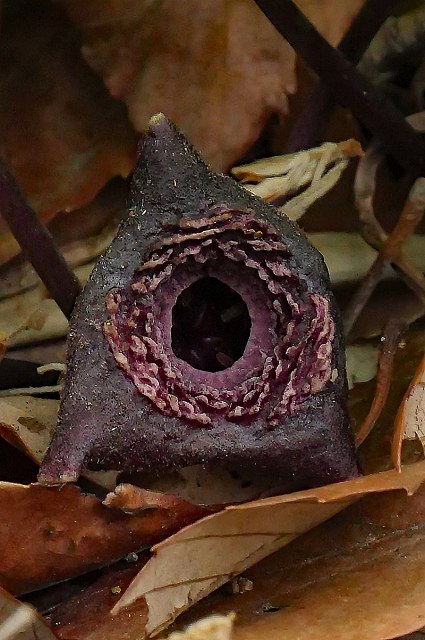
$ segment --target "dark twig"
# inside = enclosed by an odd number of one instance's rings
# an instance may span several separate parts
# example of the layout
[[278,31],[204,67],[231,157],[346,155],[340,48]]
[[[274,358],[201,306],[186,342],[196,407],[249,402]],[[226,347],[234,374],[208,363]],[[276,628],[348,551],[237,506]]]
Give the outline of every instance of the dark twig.
[[4,164],[0,162],[0,213],[6,221],[19,244],[48,290],[50,294],[64,313],[66,317],[70,317],[76,298],[80,291],[80,284],[70,268],[57,248],[51,235],[37,217],[35,213],[25,201],[15,181]]
[[375,395],[369,412],[357,433],[355,439],[357,448],[361,445],[371,432],[382,412],[388,397],[391,381],[391,375],[395,356],[399,342],[400,334],[403,328],[401,324],[394,320],[390,320],[386,325],[382,339],[382,348],[379,360]]
[[393,262],[396,256],[398,256],[403,243],[413,232],[423,217],[425,205],[425,178],[418,178],[415,182],[410,192],[399,219],[394,229],[389,236],[369,271],[344,312],[344,323],[346,334],[350,332],[382,276],[387,263]]
[[[313,89],[295,123],[288,140],[286,152],[290,153],[317,146],[321,141],[322,133],[334,105],[334,101],[324,82],[319,80]],[[354,19],[350,27],[339,44],[338,48],[351,63],[357,64],[366,50],[371,40],[385,20],[395,0],[367,0]]]
[[[374,201],[377,171],[380,164],[383,160],[384,156],[378,144],[372,143],[358,164],[354,185],[354,190],[356,205],[359,215],[361,233],[367,243],[379,252],[389,237],[377,219],[374,212]],[[394,258],[391,263],[393,267],[422,303],[425,311],[425,277],[421,270],[416,267],[401,250]],[[409,124],[419,131],[425,131],[425,112],[421,112],[407,117]]]
[[365,80],[351,63],[347,61],[342,53],[331,46],[305,17],[292,0],[256,0],[256,3],[277,29],[297,51],[326,84],[336,101],[349,108],[356,117],[375,135],[379,138],[386,149],[406,170],[413,172],[415,178],[425,173],[425,144],[420,137],[405,121],[403,117],[386,97],[380,94]]

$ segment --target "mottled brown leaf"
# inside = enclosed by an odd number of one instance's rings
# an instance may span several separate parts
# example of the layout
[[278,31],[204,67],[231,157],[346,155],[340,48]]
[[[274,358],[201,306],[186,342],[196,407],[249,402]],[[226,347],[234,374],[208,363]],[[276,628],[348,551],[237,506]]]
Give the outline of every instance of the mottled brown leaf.
[[199,517],[199,507],[186,506],[181,509],[175,509],[172,514],[163,509],[152,509],[139,516],[129,516],[118,510],[107,508],[94,496],[82,494],[74,484],[61,488],[48,488],[37,485],[22,485],[3,482],[0,486],[0,538],[2,542],[0,553],[0,585],[13,593],[23,593],[75,576],[116,560],[131,552],[152,544]]
[[[127,119],[125,107],[111,98],[101,82],[81,58],[79,35],[60,9],[43,0],[38,0],[31,3],[7,3],[2,13],[0,48],[0,151],[30,202],[45,222],[61,210],[72,210],[91,200],[100,188],[114,175],[128,175],[133,165],[135,138]],[[2,226],[0,230],[0,262],[4,262],[18,251],[17,245]]]
[[[142,131],[153,113],[162,111],[181,129],[214,169],[223,170],[239,159],[258,137],[265,122],[272,113],[285,114],[288,108],[287,96],[297,90],[294,53],[251,0],[187,0],[183,2],[148,0],[75,0],[55,0],[66,8],[73,21],[83,30],[83,55],[93,69],[101,76],[112,95],[123,100],[128,106],[130,118],[137,131]],[[333,44],[338,41],[364,0],[358,0],[348,3],[337,0],[324,0],[319,3],[302,0],[301,7]]]

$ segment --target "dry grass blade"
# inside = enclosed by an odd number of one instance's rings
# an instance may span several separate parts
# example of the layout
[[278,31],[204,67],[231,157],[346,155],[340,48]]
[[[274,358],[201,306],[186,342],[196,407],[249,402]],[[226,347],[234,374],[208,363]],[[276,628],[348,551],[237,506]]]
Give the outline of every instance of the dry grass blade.
[[191,526],[187,527],[154,548],[152,557],[132,582],[112,611],[116,615],[140,598],[148,606],[147,634],[156,634],[169,625],[182,612],[232,578],[318,524],[329,518],[365,494],[403,488],[412,493],[420,486],[425,476],[425,461],[404,468],[401,474],[391,471],[313,490],[251,502],[244,505],[229,507],[223,511],[203,519]]
[[291,154],[262,159],[247,165],[232,168],[232,175],[244,183],[245,189],[269,202],[281,202],[286,199],[285,205],[279,206],[279,210],[293,220],[299,220],[309,207],[331,189],[338,181],[342,173],[348,165],[349,158],[361,156],[363,152],[359,143],[353,139],[338,143],[326,143],[316,148]]
[[382,338],[383,342],[379,362],[376,384],[376,391],[369,413],[357,432],[355,439],[357,448],[362,444],[372,430],[382,412],[386,402],[390,388],[392,371],[395,355],[399,342],[401,327],[399,323],[394,320],[390,320],[386,327]]
[[34,608],[18,601],[0,587],[0,640],[27,640],[57,640],[57,637],[49,627],[45,620],[40,616]]
[[346,333],[350,332],[382,276],[384,271],[385,265],[393,260],[394,256],[397,256],[406,238],[410,236],[416,228],[423,216],[425,205],[425,178],[418,178],[415,182],[410,192],[399,219],[394,229],[385,243],[370,270],[345,310],[344,315],[344,322]]

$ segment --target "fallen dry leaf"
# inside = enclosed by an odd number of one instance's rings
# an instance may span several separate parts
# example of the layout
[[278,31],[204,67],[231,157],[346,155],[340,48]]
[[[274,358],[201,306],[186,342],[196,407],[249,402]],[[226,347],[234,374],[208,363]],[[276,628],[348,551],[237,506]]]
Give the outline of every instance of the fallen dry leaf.
[[366,494],[404,488],[410,495],[420,486],[425,477],[425,461],[405,467],[401,473],[391,471],[321,488],[229,507],[222,511],[185,528],[153,548],[153,556],[140,571],[112,610],[113,616],[141,598],[148,606],[146,633],[155,635],[172,623],[179,614],[238,574],[308,530],[332,516],[345,507]]
[[[128,122],[125,108],[111,98],[101,82],[81,58],[78,33],[60,9],[40,0],[30,3],[9,3],[3,7],[1,27],[0,56],[4,62],[0,74],[0,151],[34,209],[47,221],[60,210],[72,210],[91,200],[100,188],[114,175],[126,175],[131,171],[135,153],[135,136]],[[2,222],[0,248],[0,263],[4,262],[20,250]]]
[[425,618],[424,596],[425,592],[425,489],[423,485],[414,496],[408,497],[400,491],[368,496],[346,510],[263,561],[244,575],[254,583],[253,590],[242,595],[231,595],[229,591],[223,589],[212,595],[189,611],[178,621],[179,628],[213,611],[217,614],[236,613],[234,640],[256,640],[261,637],[270,640],[315,640],[325,638],[347,640],[387,640],[423,627]]
[[119,640],[143,640],[146,620],[146,608],[138,602],[136,607],[127,609],[122,614],[112,617],[110,611],[122,592],[126,589],[133,578],[147,560],[148,553],[139,556],[136,562],[124,563],[112,567],[99,579],[79,594],[62,603],[49,615],[48,619],[58,636],[63,640]]
[[36,611],[33,607],[20,602],[0,587],[0,640],[56,640],[57,636],[52,631],[46,622]]
[[403,399],[398,412],[395,422],[395,430],[392,448],[392,455],[395,466],[399,469],[401,462],[401,455],[403,439],[408,440],[418,440],[423,448],[425,447],[425,356],[421,362]]
[[[214,169],[223,170],[234,164],[257,139],[266,121],[272,113],[285,114],[288,108],[287,95],[296,91],[295,54],[251,0],[188,0],[184,2],[140,0],[93,0],[88,4],[83,0],[56,0],[66,9],[71,18],[83,31],[82,54],[89,64],[103,79],[111,94],[127,103],[130,118],[137,131],[143,131],[151,114],[162,111],[178,126]],[[303,0],[300,6],[333,44],[337,42],[364,0],[342,3],[337,0],[322,1],[319,5]]]
[[199,517],[200,510],[198,506],[185,505],[170,512],[164,509],[153,509],[145,511],[139,516],[129,516],[118,510],[105,507],[98,499],[90,495],[83,495],[76,486],[71,485],[60,488],[49,488],[38,485],[22,485],[3,482],[0,486],[0,538],[2,542],[0,553],[0,585],[12,593],[24,593],[75,576],[119,559],[128,553],[150,545]]

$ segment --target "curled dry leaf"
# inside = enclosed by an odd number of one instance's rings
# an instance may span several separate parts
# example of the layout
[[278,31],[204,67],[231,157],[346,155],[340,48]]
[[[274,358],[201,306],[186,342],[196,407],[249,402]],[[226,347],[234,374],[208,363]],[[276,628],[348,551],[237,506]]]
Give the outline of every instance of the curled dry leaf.
[[392,455],[393,463],[396,468],[400,468],[401,460],[401,454],[403,439],[408,440],[419,440],[423,448],[425,448],[425,356],[420,364],[400,406],[396,419],[394,437],[392,447]]
[[121,558],[128,553],[152,544],[199,517],[199,507],[188,507],[174,510],[172,518],[168,511],[163,509],[151,509],[133,517],[115,509],[107,508],[95,496],[83,495],[76,486],[70,485],[63,488],[49,488],[36,485],[21,485],[2,482],[0,486],[0,538],[2,542],[0,553],[0,585],[13,593],[24,593],[78,575]]
[[141,570],[112,610],[112,614],[116,614],[139,600],[147,604],[148,610],[146,629],[147,634],[156,634],[169,625],[182,612],[232,578],[257,562],[366,494],[404,488],[411,494],[421,485],[425,477],[425,461],[404,468],[402,473],[391,471],[320,488],[258,501],[228,508],[178,532],[153,549],[153,556]]
[[[59,400],[38,398],[31,395],[18,395],[7,397],[0,397],[0,436],[12,445],[23,452],[39,466],[45,455],[56,427],[59,404]],[[92,472],[88,471],[83,474],[85,478],[97,486],[110,491],[114,489],[117,483],[118,471],[100,471]]]
[[299,220],[309,207],[331,189],[338,181],[342,173],[348,165],[349,158],[363,155],[360,144],[355,139],[339,143],[325,143],[319,147],[296,153],[262,159],[247,165],[233,168],[232,175],[243,182],[246,189],[252,193],[270,202],[282,201],[287,200],[278,210],[293,220]]
[[[273,112],[283,115],[287,110],[287,94],[296,91],[295,54],[251,0],[204,0],[201,4],[195,0],[153,2],[149,0],[92,0],[89,5],[83,0],[55,0],[65,7],[72,20],[83,30],[82,54],[89,64],[103,79],[111,94],[127,103],[130,118],[137,131],[143,131],[152,113],[163,111],[183,131],[213,169],[222,171],[236,162],[257,139],[265,122]],[[337,42],[362,4],[362,0],[342,3],[337,0],[322,0],[319,8],[307,0],[302,0],[301,7],[333,44]]]
[[117,486],[114,491],[108,494],[102,503],[107,507],[120,509],[127,513],[133,514],[150,509],[162,509],[178,516],[181,510],[196,513],[200,517],[209,513],[208,509],[193,504],[173,495],[147,490],[127,483],[124,483]]
[[53,632],[43,618],[38,614],[34,608],[26,604],[20,602],[0,587],[0,636],[1,640],[32,640],[57,640],[57,636]]
[[[0,56],[10,64],[3,64],[0,76],[0,126],[1,138],[0,151],[26,195],[31,205],[41,216],[44,221],[51,219],[58,211],[74,209],[89,201],[110,178],[116,175],[126,176],[132,169],[135,150],[135,136],[128,122],[125,108],[111,98],[102,83],[81,59],[78,33],[59,8],[40,0],[29,5],[22,3],[9,3],[3,8]],[[0,263],[4,262],[20,250],[3,223],[1,230]]]
[[257,473],[228,471],[222,468],[208,467],[201,465],[189,466],[170,473],[163,474],[159,477],[155,474],[131,474],[128,479],[132,483],[155,492],[171,494],[191,503],[206,505],[220,505],[237,503],[260,498],[282,492],[282,487],[278,487],[278,480],[272,475]]

